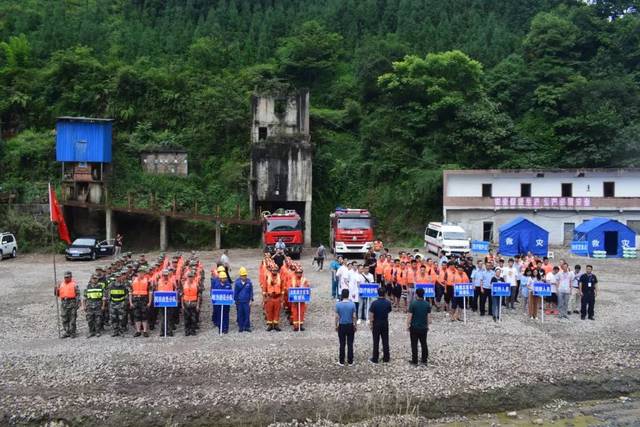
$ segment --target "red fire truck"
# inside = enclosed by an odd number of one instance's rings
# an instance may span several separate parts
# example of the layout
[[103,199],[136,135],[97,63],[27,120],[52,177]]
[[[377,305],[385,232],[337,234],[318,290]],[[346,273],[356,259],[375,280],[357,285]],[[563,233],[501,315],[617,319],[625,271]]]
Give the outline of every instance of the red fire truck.
[[364,209],[359,209],[337,208],[334,212],[330,214],[330,245],[331,251],[337,255],[351,254],[358,255],[363,255],[371,248],[374,240],[374,225],[375,221],[368,210]]
[[298,213],[294,210],[287,210],[279,209],[272,213],[266,210],[262,214],[263,240],[266,249],[271,253],[275,252],[275,246],[280,238],[286,246],[286,253],[295,259],[299,259],[301,254],[304,242],[303,223]]

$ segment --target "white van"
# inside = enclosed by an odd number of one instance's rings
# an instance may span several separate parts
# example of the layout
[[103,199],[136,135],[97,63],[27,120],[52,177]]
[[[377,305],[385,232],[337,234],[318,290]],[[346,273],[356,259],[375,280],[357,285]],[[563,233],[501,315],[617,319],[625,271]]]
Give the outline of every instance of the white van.
[[470,241],[465,230],[461,226],[444,224],[438,222],[430,222],[425,230],[424,239],[424,245],[427,250],[438,255],[440,250],[444,250],[447,255],[454,253],[459,254],[470,251]]

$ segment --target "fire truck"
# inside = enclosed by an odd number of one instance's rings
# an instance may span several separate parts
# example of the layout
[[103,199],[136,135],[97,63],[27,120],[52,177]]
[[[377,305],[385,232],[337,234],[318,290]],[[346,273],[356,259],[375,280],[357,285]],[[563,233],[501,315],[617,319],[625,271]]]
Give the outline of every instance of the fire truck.
[[286,244],[286,253],[294,259],[299,259],[301,254],[304,243],[303,222],[299,214],[294,210],[288,210],[278,209],[273,213],[266,211],[262,212],[263,242],[265,246],[265,250],[267,250],[271,253],[275,252],[275,246],[280,238]]
[[374,239],[374,226],[375,220],[367,209],[359,209],[337,208],[334,212],[330,214],[330,245],[331,251],[337,255],[346,255],[350,254],[359,255],[364,255],[372,246]]

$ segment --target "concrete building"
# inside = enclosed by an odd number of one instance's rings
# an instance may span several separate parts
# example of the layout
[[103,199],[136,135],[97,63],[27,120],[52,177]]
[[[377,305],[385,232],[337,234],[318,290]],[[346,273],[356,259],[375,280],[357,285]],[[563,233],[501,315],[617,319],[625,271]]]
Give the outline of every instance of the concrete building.
[[141,157],[142,167],[145,172],[158,175],[163,175],[188,176],[188,156],[186,150],[178,149],[165,149],[163,150],[145,151],[141,153]]
[[253,96],[252,101],[253,121],[251,131],[251,158],[249,190],[251,208],[254,213],[266,210],[273,211],[279,208],[296,210],[304,220],[305,228],[305,245],[311,244],[312,166],[312,148],[309,132],[309,93],[306,89],[294,93],[273,95],[261,94]]
[[594,217],[606,217],[618,220],[640,233],[640,169],[554,169],[550,170],[446,170],[443,174],[443,221],[460,224],[469,232],[472,239],[497,242],[499,227],[520,214],[549,231],[549,244],[554,245],[568,244],[573,238],[574,227]]

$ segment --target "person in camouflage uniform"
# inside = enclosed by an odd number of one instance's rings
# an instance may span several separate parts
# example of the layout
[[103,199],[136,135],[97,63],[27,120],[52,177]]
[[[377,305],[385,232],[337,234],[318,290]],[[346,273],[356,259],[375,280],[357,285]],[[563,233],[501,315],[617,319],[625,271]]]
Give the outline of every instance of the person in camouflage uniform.
[[61,338],[65,338],[69,337],[74,338],[76,337],[76,326],[77,310],[79,306],[80,296],[78,287],[75,281],[73,281],[71,272],[67,271],[64,275],[64,281],[55,287],[55,295],[60,299],[61,307],[61,315],[62,325],[65,331]]
[[124,333],[127,320],[125,307],[127,306],[129,289],[125,283],[126,270],[123,270],[118,273],[116,281],[109,285],[106,290],[103,300],[103,304],[109,303],[109,308],[113,333],[112,336],[115,337],[123,334]]
[[104,294],[104,290],[102,286],[98,281],[98,277],[94,273],[91,277],[84,292],[84,298],[82,305],[85,312],[89,330],[87,337],[88,338],[95,336],[99,337],[103,329],[102,320],[102,306]]

